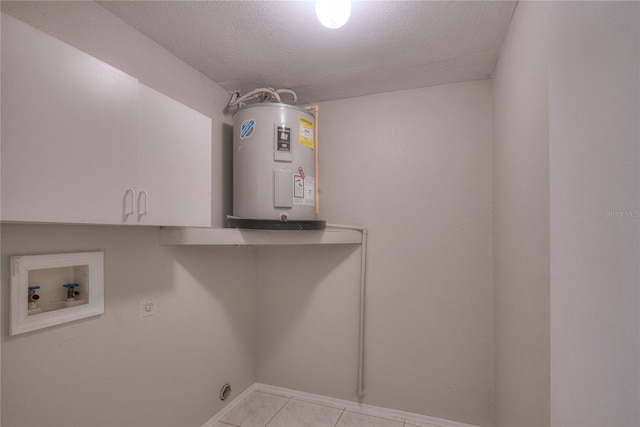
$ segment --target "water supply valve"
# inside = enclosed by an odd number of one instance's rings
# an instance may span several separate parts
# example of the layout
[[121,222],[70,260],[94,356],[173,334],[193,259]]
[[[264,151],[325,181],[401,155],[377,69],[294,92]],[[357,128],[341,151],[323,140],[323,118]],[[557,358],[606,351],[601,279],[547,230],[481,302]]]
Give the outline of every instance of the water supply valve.
[[34,286],[32,286],[28,287],[28,307],[29,309],[33,309],[37,308],[37,302],[40,298],[40,296],[35,292],[41,288],[41,287],[37,285]]
[[67,301],[71,301],[76,299],[74,298],[79,295],[79,291],[78,291],[74,289],[80,285],[77,283],[69,283],[71,284],[66,284],[62,286],[67,289]]

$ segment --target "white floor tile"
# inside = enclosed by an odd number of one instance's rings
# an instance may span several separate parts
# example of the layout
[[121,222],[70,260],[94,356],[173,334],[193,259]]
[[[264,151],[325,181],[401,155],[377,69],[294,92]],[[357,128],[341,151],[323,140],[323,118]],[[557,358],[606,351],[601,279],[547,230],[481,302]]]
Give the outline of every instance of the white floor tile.
[[291,399],[284,407],[273,419],[266,427],[334,427],[340,416],[343,410],[300,400]]
[[403,422],[396,421],[378,417],[366,415],[345,410],[336,425],[336,427],[403,427]]
[[205,424],[212,427],[404,427],[477,427],[472,425],[451,422],[418,414],[361,404],[349,401],[261,384],[257,384],[245,392],[230,405]]
[[241,427],[265,427],[267,424],[289,400],[288,398],[261,392],[255,391],[236,406],[233,410],[223,417],[222,422]]

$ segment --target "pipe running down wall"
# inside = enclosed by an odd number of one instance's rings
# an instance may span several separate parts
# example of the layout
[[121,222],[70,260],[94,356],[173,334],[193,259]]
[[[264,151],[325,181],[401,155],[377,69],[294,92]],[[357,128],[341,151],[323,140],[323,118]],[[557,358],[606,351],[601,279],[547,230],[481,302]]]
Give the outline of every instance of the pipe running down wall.
[[[360,287],[359,310],[359,333],[358,356],[357,381],[357,396],[361,399],[365,397],[364,382],[364,365],[365,349],[364,344],[365,322],[366,282],[367,241],[368,230],[364,227],[347,225],[333,224],[326,224],[327,228],[332,228],[359,231],[362,235],[361,258]],[[319,214],[319,142],[319,105],[310,105],[303,108],[308,111],[313,111],[315,118],[314,138],[315,142],[315,206],[316,214]]]
[[360,287],[359,312],[359,342],[358,359],[357,382],[357,396],[361,399],[365,396],[364,381],[364,365],[365,349],[364,345],[365,321],[366,286],[367,242],[368,230],[363,227],[346,225],[332,224],[327,224],[328,228],[342,229],[359,231],[362,235],[361,258]]

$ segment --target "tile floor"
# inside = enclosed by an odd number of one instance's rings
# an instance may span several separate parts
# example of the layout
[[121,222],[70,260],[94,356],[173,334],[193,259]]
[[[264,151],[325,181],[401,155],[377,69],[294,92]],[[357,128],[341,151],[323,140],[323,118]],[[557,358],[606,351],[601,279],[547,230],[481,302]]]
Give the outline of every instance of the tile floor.
[[433,424],[428,424],[399,417],[391,417],[387,418],[371,414],[358,410],[348,409],[323,402],[317,402],[283,394],[254,390],[242,400],[213,427],[373,427],[440,427]]

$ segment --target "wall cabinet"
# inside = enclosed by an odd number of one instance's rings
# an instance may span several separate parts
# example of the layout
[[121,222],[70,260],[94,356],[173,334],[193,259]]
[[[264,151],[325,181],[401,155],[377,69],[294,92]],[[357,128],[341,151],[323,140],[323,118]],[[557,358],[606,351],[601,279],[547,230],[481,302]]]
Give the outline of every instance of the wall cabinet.
[[134,78],[9,16],[2,14],[2,74],[1,217],[2,221],[193,226],[211,226],[211,119],[141,84]]
[[138,166],[137,180],[138,192],[136,202],[136,220],[142,224],[185,226],[211,226],[211,119],[140,83],[139,88],[139,135],[137,148]]

